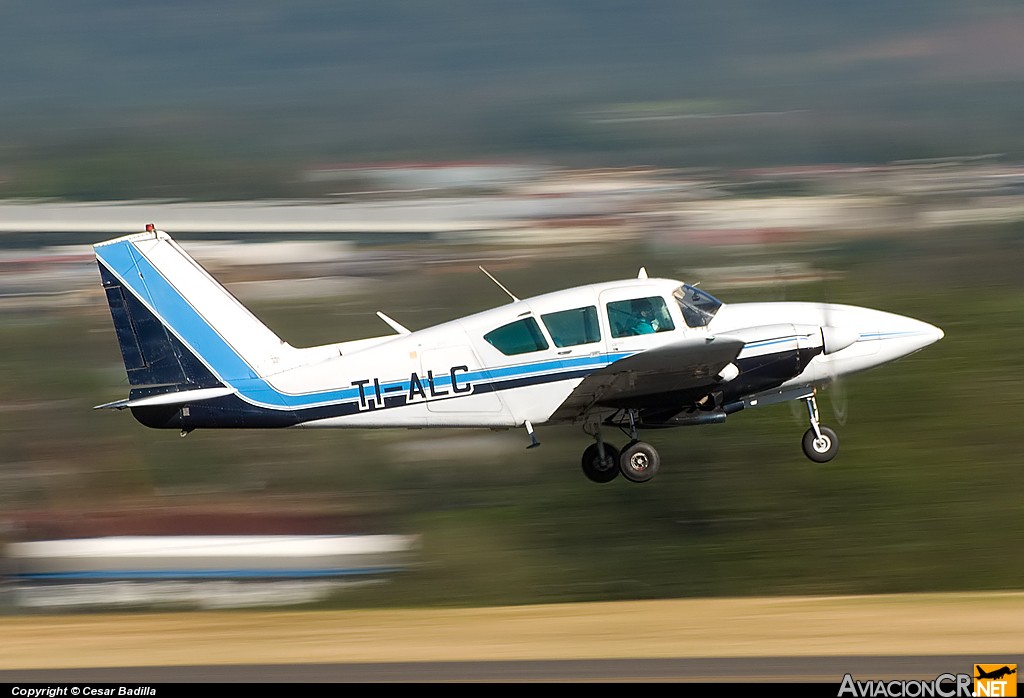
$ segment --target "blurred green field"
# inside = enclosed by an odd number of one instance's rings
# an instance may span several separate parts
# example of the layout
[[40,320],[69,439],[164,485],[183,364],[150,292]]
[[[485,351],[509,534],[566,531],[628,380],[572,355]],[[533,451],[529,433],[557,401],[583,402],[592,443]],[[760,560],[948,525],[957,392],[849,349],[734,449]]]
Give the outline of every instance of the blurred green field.
[[[642,244],[493,267],[504,284],[522,297],[577,284],[633,275],[642,263],[655,275],[698,281],[690,271],[709,266],[797,261],[843,273],[825,283],[731,291],[703,285],[725,301],[818,299],[873,307],[915,317],[944,328],[946,339],[918,354],[846,381],[850,412],[838,458],[824,467],[807,461],[799,447],[806,420],[783,405],[734,415],[724,425],[653,432],[648,437],[663,453],[662,473],[647,485],[592,485],[580,473],[579,456],[589,439],[576,429],[539,428],[543,448],[527,452],[524,432],[456,431],[195,432],[187,438],[142,428],[126,413],[93,412],[90,406],[123,397],[127,389],[109,317],[98,293],[96,308],[82,311],[0,311],[0,393],[2,400],[0,516],[11,538],[19,511],[144,513],[148,508],[294,510],[351,514],[365,532],[419,533],[423,536],[422,565],[385,585],[346,592],[328,602],[335,607],[514,604],[701,596],[841,594],[1020,589],[1024,562],[1017,553],[1024,535],[1024,504],[1016,486],[1023,457],[1024,373],[1019,357],[1024,300],[1024,228],[1017,226],[858,239],[741,250],[662,249]],[[373,281],[368,292],[343,298],[253,304],[254,311],[293,345],[336,341],[388,331],[372,313],[379,308],[413,329],[502,303],[504,297],[470,263],[458,268]],[[822,400],[824,423],[834,425],[827,395]]]

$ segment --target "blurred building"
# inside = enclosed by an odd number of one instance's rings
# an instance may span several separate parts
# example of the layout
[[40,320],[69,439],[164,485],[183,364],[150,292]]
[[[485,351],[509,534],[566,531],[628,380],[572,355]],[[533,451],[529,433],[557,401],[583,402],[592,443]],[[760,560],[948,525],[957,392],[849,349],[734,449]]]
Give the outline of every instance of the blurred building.
[[456,191],[499,190],[518,183],[538,179],[547,175],[550,169],[540,165],[494,162],[425,162],[421,163],[383,163],[321,166],[306,170],[300,178],[305,182],[334,184],[345,192],[356,191],[411,192],[422,191]]
[[[356,533],[339,535],[336,530],[354,526],[346,517],[318,516],[272,513],[237,514],[221,511],[171,511],[147,510],[106,515],[83,515],[69,519],[51,515],[26,515],[12,525],[2,567],[15,606],[26,608],[139,606],[167,606],[213,608],[310,603],[349,586],[381,583],[416,564],[417,536]],[[37,539],[48,532],[70,537]]]

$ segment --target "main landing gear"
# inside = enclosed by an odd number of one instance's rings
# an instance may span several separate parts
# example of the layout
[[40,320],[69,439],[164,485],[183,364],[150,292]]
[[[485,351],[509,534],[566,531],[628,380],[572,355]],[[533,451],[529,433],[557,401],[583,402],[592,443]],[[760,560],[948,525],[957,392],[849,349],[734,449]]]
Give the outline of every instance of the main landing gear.
[[594,482],[601,483],[606,483],[611,481],[619,475],[619,451],[612,445],[599,441],[585,448],[582,458],[582,469],[587,478]]
[[610,444],[603,441],[599,422],[594,427],[595,443],[587,447],[582,456],[582,469],[587,478],[594,482],[605,483],[612,481],[621,473],[626,479],[636,483],[647,482],[656,475],[660,467],[660,457],[656,449],[648,443],[638,440],[634,412],[630,411],[628,415],[630,424],[629,430],[630,442],[620,451]]
[[805,399],[809,415],[810,427],[804,434],[802,440],[802,447],[805,454],[810,460],[820,463],[824,463],[832,460],[838,452],[839,442],[837,434],[831,428],[820,425],[818,421],[818,410],[815,397],[813,394]]

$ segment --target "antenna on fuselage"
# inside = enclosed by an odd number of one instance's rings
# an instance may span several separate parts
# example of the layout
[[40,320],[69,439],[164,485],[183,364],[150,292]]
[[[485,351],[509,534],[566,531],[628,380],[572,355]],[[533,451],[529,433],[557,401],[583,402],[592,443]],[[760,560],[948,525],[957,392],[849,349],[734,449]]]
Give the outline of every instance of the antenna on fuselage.
[[641,266],[639,270],[637,278],[640,279],[649,279],[648,274],[645,266]]
[[513,294],[492,275],[485,269],[481,266],[477,267],[492,281],[502,290],[515,302],[520,302],[520,299]]

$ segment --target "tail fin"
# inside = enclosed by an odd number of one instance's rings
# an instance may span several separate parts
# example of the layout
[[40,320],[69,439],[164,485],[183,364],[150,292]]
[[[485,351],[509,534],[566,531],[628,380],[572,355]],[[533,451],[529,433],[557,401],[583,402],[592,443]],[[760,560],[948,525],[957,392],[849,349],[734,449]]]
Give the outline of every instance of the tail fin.
[[180,389],[208,388],[267,375],[276,371],[284,354],[293,350],[262,323],[165,233],[154,231],[110,240],[94,246],[103,283],[129,380],[133,386],[176,386]]

